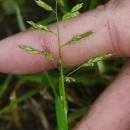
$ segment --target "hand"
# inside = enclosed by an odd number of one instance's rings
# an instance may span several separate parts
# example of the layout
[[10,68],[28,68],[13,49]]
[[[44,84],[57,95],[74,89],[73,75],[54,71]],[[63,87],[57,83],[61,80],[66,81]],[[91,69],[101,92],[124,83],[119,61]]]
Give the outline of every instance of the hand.
[[[60,23],[61,42],[63,44],[70,40],[73,36],[81,34],[88,31],[92,31],[95,33],[88,37],[83,39],[72,45],[63,47],[62,52],[64,67],[76,66],[94,57],[109,53],[116,53],[116,56],[130,56],[130,7],[129,9],[130,1],[128,0],[112,0],[104,6],[103,5],[98,7],[94,10],[83,14],[75,18]],[[0,41],[0,49],[1,47],[0,56],[0,71],[6,73],[24,74],[29,73],[34,73],[46,70],[51,69],[57,66],[57,61],[58,57],[57,50],[57,37],[53,34],[49,33],[45,33],[42,31],[35,30],[23,32]],[[130,61],[124,67],[122,71],[117,78],[106,90],[98,99],[93,106],[86,116],[77,126],[74,130],[129,130],[130,128],[130,81]],[[20,49],[17,45],[27,45],[42,51],[48,51],[54,55],[55,59],[51,64],[46,61],[45,57],[38,55],[31,55]],[[53,24],[49,26],[53,32],[56,32],[56,26],[57,25]]]

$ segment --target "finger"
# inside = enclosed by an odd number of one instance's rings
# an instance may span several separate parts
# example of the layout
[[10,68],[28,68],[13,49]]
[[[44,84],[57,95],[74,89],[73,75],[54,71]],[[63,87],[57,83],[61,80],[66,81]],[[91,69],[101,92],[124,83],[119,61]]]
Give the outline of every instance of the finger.
[[[86,61],[91,58],[101,55],[109,53],[117,53],[117,55],[119,55],[123,54],[123,53],[122,49],[118,43],[120,42],[118,36],[116,35],[115,26],[109,19],[109,14],[105,6],[101,6],[96,9],[97,10],[90,11],[70,20],[62,22],[61,21],[59,25],[61,41],[61,45],[65,44],[68,40],[70,40],[73,36],[82,34],[89,31],[95,32],[90,36],[79,41],[74,43],[73,45],[67,46],[62,47],[62,55],[63,63],[64,67],[67,67],[76,66]],[[24,32],[0,41],[0,49],[1,47],[0,56],[0,70],[1,72],[10,73],[22,74],[39,72],[56,67],[57,67],[58,59],[58,46],[56,32],[56,24],[52,24],[53,25],[50,25],[51,30],[56,34],[48,33],[44,33],[46,32],[36,30]],[[51,52],[54,56],[54,61],[52,62],[48,62],[44,56],[40,55],[35,55],[29,54],[19,48],[18,49],[18,45],[25,45],[30,46],[39,50]]]
[[129,130],[130,128],[130,88],[130,60],[124,67],[122,71],[116,79],[104,92],[97,100],[94,104],[91,109],[81,122],[77,126],[74,130]]

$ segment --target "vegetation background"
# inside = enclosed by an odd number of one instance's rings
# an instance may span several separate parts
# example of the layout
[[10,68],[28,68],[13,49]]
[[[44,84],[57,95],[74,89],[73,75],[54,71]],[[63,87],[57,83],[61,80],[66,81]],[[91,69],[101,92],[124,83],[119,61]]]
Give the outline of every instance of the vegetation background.
[[[22,76],[3,74],[1,72],[0,77],[0,130],[54,130],[56,127],[56,123],[54,99],[51,88],[48,83],[46,75],[43,73],[32,75],[20,75]],[[113,79],[120,69],[123,63],[125,62],[126,58],[107,60],[95,65],[93,67],[85,68],[81,69],[74,74],[73,73],[73,77],[76,78],[76,82],[72,83],[66,83],[66,92],[69,108],[68,121],[70,129],[75,125],[88,110],[93,103],[97,97],[106,87]],[[31,20],[37,22],[43,23],[44,24],[48,24],[52,23],[56,21],[54,13],[47,12],[37,6],[34,0],[0,0],[0,40],[16,33],[26,30],[30,26],[25,22]],[[81,13],[92,9],[99,5],[106,3],[109,0],[61,0],[64,2],[64,6],[59,5],[58,12],[60,18],[64,14],[69,11],[72,7],[78,3],[84,3]],[[51,76],[53,82],[58,86],[58,70],[56,69],[49,72]],[[55,4],[54,0],[45,0],[45,2],[55,8]],[[65,73],[71,72],[74,68],[69,69],[65,69]]]

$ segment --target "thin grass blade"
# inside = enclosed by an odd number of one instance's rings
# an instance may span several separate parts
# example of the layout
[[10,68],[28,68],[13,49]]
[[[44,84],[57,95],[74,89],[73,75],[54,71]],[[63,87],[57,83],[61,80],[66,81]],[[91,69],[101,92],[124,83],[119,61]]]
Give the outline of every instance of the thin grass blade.
[[57,120],[58,126],[58,130],[68,130],[67,116],[65,110],[64,112],[64,107],[63,103],[60,98],[59,95],[56,100],[56,108]]

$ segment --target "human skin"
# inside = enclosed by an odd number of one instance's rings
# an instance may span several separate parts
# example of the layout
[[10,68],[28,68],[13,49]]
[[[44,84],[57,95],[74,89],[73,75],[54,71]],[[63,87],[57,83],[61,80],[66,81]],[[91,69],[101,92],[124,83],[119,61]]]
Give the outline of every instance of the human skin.
[[[83,63],[91,58],[99,56],[104,54],[113,53],[118,57],[125,56],[129,57],[130,55],[130,7],[130,0],[111,0],[105,5],[100,6],[93,10],[80,15],[78,17],[62,22],[58,25],[60,26],[61,42],[62,45],[72,38],[73,36],[81,34],[88,31],[93,31],[94,33],[90,36],[79,41],[72,45],[62,47],[62,55],[63,63],[64,67],[70,67],[79,65]],[[32,30],[20,33],[2,40],[0,42],[0,49],[1,47],[0,56],[0,72],[8,73],[21,74],[28,74],[35,73],[58,67],[57,66],[58,58],[56,30],[56,24],[48,25],[55,34],[50,33],[46,33],[42,31],[36,30]],[[113,81],[101,95],[93,105],[88,113],[74,129],[75,130],[130,130],[130,80],[130,61],[128,61],[117,78]],[[35,55],[29,54],[18,47],[18,45],[25,45],[30,46],[39,50],[48,51],[54,55],[54,61],[48,63],[43,55]]]

